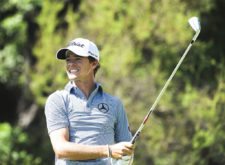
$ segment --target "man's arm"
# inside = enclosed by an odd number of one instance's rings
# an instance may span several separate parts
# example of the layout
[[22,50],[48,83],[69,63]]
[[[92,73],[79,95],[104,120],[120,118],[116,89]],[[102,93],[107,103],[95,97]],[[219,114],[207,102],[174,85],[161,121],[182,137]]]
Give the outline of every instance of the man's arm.
[[[51,141],[56,157],[60,159],[77,160],[83,160],[96,159],[106,157],[108,157],[109,152],[108,150],[108,146],[106,145],[84,145],[71,142],[69,142],[69,133],[67,128],[63,128],[54,131],[50,133],[50,137]],[[133,152],[133,146],[131,143],[127,142],[123,142],[112,145],[110,145],[111,153],[112,158],[117,159],[121,159],[123,155],[131,155]]]
[[69,142],[69,135],[67,127],[53,131],[54,132],[50,133],[50,137],[51,141],[56,157],[60,159],[79,160],[84,160],[101,158],[109,156],[108,155],[108,150],[107,146],[101,145],[103,146],[95,146],[78,144],[71,142]]

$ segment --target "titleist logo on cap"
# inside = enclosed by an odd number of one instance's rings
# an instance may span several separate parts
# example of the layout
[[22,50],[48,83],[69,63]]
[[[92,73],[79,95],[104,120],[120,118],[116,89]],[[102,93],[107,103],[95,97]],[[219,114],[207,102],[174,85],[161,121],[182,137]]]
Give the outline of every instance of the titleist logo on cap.
[[78,42],[71,42],[67,45],[70,46],[75,46],[82,47],[82,49],[85,45]]
[[97,59],[97,55],[93,53],[90,51],[88,51],[89,55],[92,56],[96,57]]

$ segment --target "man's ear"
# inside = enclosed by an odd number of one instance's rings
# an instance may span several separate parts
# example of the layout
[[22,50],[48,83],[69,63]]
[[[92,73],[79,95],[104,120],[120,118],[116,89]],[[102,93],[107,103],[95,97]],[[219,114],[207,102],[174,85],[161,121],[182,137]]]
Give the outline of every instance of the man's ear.
[[97,60],[96,60],[95,61],[94,60],[92,64],[94,64],[92,66],[94,70],[99,64]]

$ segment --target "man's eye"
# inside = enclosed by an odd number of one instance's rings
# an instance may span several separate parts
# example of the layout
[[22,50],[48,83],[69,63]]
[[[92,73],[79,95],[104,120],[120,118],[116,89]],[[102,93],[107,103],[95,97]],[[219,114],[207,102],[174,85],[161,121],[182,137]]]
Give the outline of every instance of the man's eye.
[[70,62],[75,63],[73,62],[79,61],[82,59],[80,58],[76,58],[74,59],[66,59],[66,62]]

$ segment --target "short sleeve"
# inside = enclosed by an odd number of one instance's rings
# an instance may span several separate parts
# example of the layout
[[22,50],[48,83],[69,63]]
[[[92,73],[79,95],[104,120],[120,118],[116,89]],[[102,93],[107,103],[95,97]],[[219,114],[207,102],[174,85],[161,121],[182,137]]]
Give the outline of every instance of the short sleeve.
[[115,128],[115,141],[117,142],[126,141],[130,141],[132,137],[129,127],[129,125],[126,113],[124,108],[121,102],[121,101],[118,100],[117,109],[117,120]]
[[62,128],[67,128],[69,125],[68,117],[67,104],[68,104],[64,95],[62,91],[56,91],[48,97],[48,98],[45,105],[45,112],[47,127],[49,135],[52,131]]

